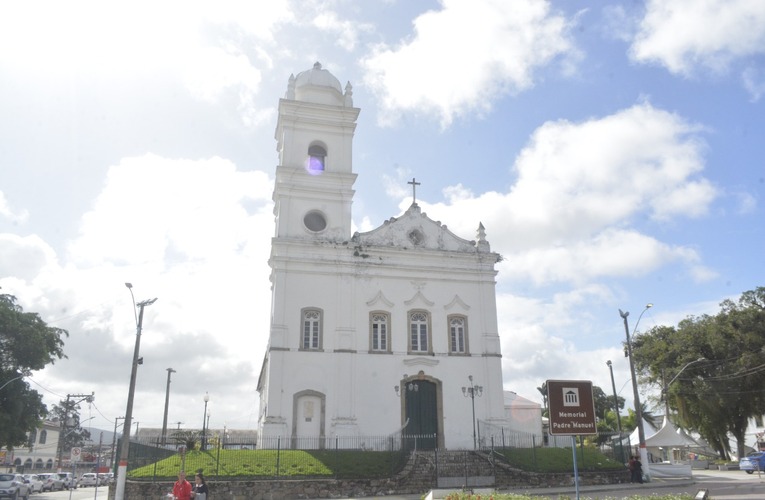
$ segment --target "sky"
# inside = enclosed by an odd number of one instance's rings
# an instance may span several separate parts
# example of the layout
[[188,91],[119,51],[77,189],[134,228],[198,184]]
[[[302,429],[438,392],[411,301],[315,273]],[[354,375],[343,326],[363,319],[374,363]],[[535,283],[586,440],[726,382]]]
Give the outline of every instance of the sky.
[[624,326],[618,310],[629,311],[629,329],[638,335],[657,325],[674,325],[687,316],[717,313],[721,301],[764,284],[765,108],[765,3],[751,0],[546,1],[542,0],[312,0],[262,2],[0,2],[0,288],[51,325],[66,329],[65,358],[26,379],[50,407],[72,394],[95,394],[94,403],[80,406],[84,425],[108,430],[125,411],[137,325],[128,281],[136,300],[159,299],[145,310],[133,420],[139,428],[162,427],[168,368],[173,368],[168,419],[170,429],[200,429],[207,392],[210,428],[256,429],[258,412],[256,385],[269,333],[270,293],[268,258],[274,227],[272,194],[277,155],[274,134],[278,101],[285,94],[289,76],[311,68],[316,61],[353,89],[354,106],[361,108],[354,143],[355,189],[353,231],[367,231],[404,212],[413,199],[409,179],[418,179],[417,201],[427,215],[470,241],[482,222],[492,249],[501,255],[496,286],[504,388],[541,404],[538,388],[547,379],[589,380],[612,394],[607,360],[613,360],[615,390],[632,404],[629,365],[623,354]]

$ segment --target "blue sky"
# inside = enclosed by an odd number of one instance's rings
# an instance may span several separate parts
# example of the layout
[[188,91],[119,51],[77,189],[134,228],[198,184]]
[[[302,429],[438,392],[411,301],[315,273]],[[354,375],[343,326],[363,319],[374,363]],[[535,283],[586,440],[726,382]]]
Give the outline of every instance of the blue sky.
[[609,391],[608,358],[613,361],[617,391],[630,401],[628,364],[622,353],[623,325],[617,309],[630,310],[630,328],[648,301],[655,306],[643,315],[638,331],[717,310],[718,302],[763,284],[763,197],[765,186],[765,3],[732,0],[616,2],[518,0],[424,1],[281,1],[261,2],[135,2],[118,6],[92,2],[2,2],[0,11],[0,287],[51,324],[68,330],[67,358],[28,379],[50,404],[75,393],[96,392],[95,407],[82,409],[96,427],[111,429],[113,418],[124,414],[135,327],[128,281],[139,299],[160,297],[146,312],[134,418],[141,427],[161,427],[167,368],[174,367],[169,420],[200,428],[204,392],[210,392],[211,427],[255,428],[258,411],[255,387],[267,339],[270,298],[267,262],[273,230],[271,195],[277,158],[274,137],[276,107],[290,77],[319,61],[343,83],[351,81],[355,106],[361,109],[354,145],[354,168],[358,175],[352,216],[356,230],[370,230],[411,204],[410,178],[418,178],[417,201],[427,214],[469,240],[482,222],[493,250],[503,255],[496,286],[505,388],[540,402],[536,389],[545,379],[587,379]]

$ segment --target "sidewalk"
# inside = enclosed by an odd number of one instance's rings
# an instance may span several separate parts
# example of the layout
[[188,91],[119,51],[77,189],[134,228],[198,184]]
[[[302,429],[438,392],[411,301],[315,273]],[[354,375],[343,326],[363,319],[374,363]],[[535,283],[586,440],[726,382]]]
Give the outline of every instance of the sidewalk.
[[[637,484],[629,483],[587,486],[581,486],[579,490],[581,496],[597,496],[604,493],[619,491],[644,489],[648,487],[653,489],[667,487],[667,488],[693,485],[695,481],[691,478],[682,478],[678,479],[654,479],[651,483]],[[490,488],[474,488],[473,493],[484,495],[494,493],[509,493],[538,496],[551,496],[555,497],[565,495],[573,498],[576,493],[575,486],[569,487],[529,488],[494,489]],[[444,498],[450,493],[461,490],[453,489],[434,489],[422,495],[396,495],[381,497],[387,500],[421,500],[425,494],[425,498],[434,500]],[[342,500],[361,500],[368,497],[357,497]]]

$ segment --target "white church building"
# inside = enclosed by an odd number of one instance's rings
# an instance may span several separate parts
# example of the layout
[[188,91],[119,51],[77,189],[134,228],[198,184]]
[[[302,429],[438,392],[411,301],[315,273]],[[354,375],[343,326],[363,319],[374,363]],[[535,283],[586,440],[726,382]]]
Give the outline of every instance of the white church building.
[[290,77],[285,97],[279,101],[276,137],[279,162],[275,175],[274,201],[275,227],[270,258],[272,298],[270,335],[257,387],[260,396],[259,437],[262,448],[318,448],[328,446],[358,446],[365,436],[420,435],[419,448],[472,449],[476,444],[476,423],[506,426],[495,293],[495,267],[501,256],[491,251],[483,226],[477,221],[475,241],[462,238],[422,212],[415,199],[417,183],[412,179],[413,201],[405,213],[389,219],[373,231],[351,234],[355,174],[352,155],[354,133],[360,109],[353,107],[351,84],[342,88],[338,79],[316,62],[313,68]]

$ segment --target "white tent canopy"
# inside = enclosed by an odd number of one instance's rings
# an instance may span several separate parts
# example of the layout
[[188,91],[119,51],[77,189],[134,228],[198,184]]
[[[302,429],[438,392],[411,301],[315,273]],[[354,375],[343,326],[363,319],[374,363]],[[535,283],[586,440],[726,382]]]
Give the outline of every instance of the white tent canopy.
[[[671,449],[678,449],[683,448],[688,449],[692,448],[696,449],[701,447],[697,442],[688,436],[674,425],[665,415],[661,429],[657,430],[647,422],[643,421],[644,428],[646,435],[646,447],[651,454],[655,457],[662,457],[674,462],[672,454],[664,453]],[[636,428],[630,436],[630,443],[636,446],[639,442],[639,434]]]

